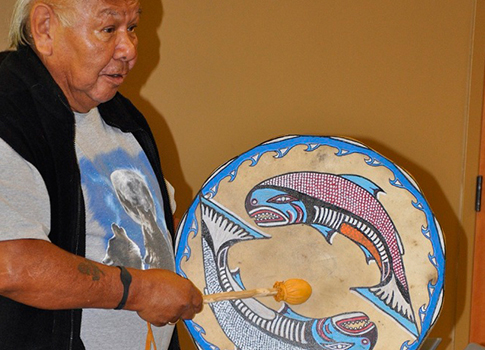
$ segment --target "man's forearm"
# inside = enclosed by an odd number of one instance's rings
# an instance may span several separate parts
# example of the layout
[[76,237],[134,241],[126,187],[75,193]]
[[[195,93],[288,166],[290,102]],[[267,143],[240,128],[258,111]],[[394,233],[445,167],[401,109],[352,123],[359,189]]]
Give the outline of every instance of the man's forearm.
[[106,266],[69,253],[46,241],[38,240],[14,240],[0,242],[0,295],[4,296],[24,304],[44,309],[104,308],[113,308],[117,306],[123,294],[123,288],[120,278],[119,268]]
[[[62,309],[95,308],[112,309],[118,306],[123,296],[123,284],[120,278],[120,270],[116,267],[100,264],[67,252],[46,241],[38,240],[14,240],[0,242],[0,295],[24,304],[43,309]],[[203,302],[201,293],[190,281],[169,270],[159,269],[140,270],[136,269],[128,269],[133,277],[124,309],[137,312],[140,317],[157,326],[162,326],[170,322],[175,322],[180,319],[189,319],[202,310]]]

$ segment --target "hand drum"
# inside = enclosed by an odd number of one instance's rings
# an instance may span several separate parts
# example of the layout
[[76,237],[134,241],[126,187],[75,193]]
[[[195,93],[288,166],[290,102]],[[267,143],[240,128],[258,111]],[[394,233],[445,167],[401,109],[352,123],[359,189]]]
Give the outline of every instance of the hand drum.
[[176,261],[177,272],[189,278],[206,294],[241,291],[255,288],[272,286],[274,282],[297,278],[307,280],[314,291],[308,301],[300,305],[292,305],[269,298],[253,298],[218,301],[210,304],[186,325],[197,346],[201,349],[259,350],[314,349],[346,350],[375,349],[385,350],[418,349],[438,317],[443,297],[445,257],[444,241],[440,227],[417,184],[410,175],[386,158],[357,141],[334,137],[288,136],[264,143],[226,163],[214,172],[204,184],[183,218],[177,232]]

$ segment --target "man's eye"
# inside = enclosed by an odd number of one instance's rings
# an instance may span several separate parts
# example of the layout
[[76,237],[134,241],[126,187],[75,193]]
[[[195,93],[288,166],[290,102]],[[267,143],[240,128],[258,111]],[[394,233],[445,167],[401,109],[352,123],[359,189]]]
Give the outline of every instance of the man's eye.
[[129,27],[128,28],[129,33],[130,32],[134,32],[137,27],[137,25],[133,25]]
[[115,30],[115,28],[110,26],[111,27],[107,27],[103,29],[103,32],[110,34],[114,32]]

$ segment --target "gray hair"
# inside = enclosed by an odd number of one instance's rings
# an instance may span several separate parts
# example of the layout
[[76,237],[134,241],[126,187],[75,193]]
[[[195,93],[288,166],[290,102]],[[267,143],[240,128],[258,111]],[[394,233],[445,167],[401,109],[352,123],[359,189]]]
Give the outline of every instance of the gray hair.
[[[33,45],[33,39],[32,41],[29,16],[34,4],[40,1],[39,0],[17,0],[14,9],[12,16],[10,28],[8,36],[8,40],[11,48],[17,48],[22,45]],[[57,16],[63,25],[66,26],[70,25],[71,16],[68,16],[69,11],[65,11],[73,8],[68,3],[76,1],[54,0],[40,0],[44,3],[50,6],[54,9]]]

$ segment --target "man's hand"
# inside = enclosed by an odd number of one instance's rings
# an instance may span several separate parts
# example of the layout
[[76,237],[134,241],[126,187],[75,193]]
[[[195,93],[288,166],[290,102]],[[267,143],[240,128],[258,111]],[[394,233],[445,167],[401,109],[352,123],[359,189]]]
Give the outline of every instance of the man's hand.
[[128,269],[132,275],[133,279],[125,309],[137,311],[140,317],[145,320],[156,326],[163,326],[169,323],[174,323],[181,319],[191,319],[202,310],[203,304],[202,294],[190,281],[168,270],[156,269],[144,270]]

